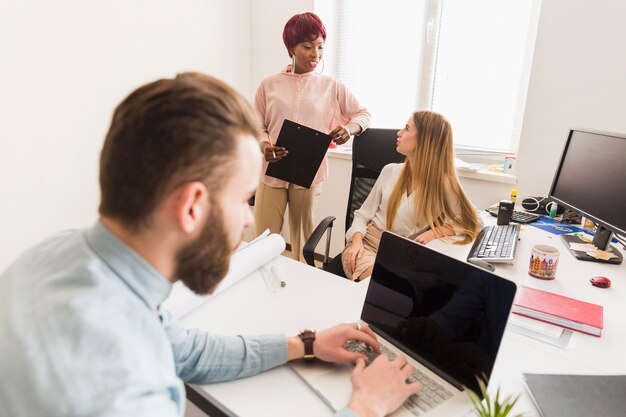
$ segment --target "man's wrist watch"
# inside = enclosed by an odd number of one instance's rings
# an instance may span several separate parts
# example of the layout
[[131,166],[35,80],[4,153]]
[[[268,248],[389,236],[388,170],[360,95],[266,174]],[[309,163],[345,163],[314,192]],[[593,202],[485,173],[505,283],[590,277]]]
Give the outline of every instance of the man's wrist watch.
[[304,359],[309,361],[315,359],[313,345],[316,338],[316,331],[311,328],[307,328],[302,330],[298,335],[304,344]]

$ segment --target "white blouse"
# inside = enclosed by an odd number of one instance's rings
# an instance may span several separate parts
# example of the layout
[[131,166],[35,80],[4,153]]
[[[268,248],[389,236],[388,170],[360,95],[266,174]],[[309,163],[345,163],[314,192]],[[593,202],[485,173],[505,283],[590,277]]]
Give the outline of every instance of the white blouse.
[[[353,235],[358,232],[365,236],[368,224],[371,220],[382,230],[387,230],[386,223],[387,209],[389,198],[402,170],[404,163],[394,164],[385,165],[367,198],[361,207],[354,212],[354,218],[351,226],[346,233],[346,241],[351,242]],[[409,196],[404,193],[400,202],[393,225],[390,231],[405,237],[414,238],[428,229],[428,223],[418,224],[413,218],[413,207],[414,193]],[[458,197],[452,194],[451,190],[447,186],[446,191],[446,197],[454,215],[458,217],[461,213]]]

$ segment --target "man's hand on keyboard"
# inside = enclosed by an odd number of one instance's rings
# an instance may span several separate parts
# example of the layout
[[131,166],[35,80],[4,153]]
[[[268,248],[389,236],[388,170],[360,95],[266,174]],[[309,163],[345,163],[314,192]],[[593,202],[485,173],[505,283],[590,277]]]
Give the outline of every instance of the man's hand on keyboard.
[[405,357],[399,356],[392,361],[385,355],[379,355],[367,368],[364,359],[359,358],[351,377],[353,392],[348,407],[358,413],[360,417],[382,417],[391,413],[400,407],[409,396],[418,393],[421,389],[421,385],[416,382],[407,383],[407,379],[414,373],[414,367],[407,363]]
[[359,357],[367,361],[367,356],[363,353],[350,351],[346,349],[349,340],[355,340],[366,344],[372,348],[376,353],[380,353],[380,347],[375,335],[367,325],[360,326],[360,330],[357,330],[357,325],[353,323],[351,324],[341,324],[319,332],[314,343],[314,353],[317,358],[329,362],[348,362],[355,363]]

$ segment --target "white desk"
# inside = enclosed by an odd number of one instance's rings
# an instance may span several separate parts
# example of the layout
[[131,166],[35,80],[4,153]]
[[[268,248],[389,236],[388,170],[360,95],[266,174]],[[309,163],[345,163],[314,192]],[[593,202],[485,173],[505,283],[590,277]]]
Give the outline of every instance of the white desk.
[[[497,265],[496,273],[512,280],[518,284],[554,292],[604,306],[604,329],[601,339],[575,332],[568,351],[506,330],[491,380],[491,390],[499,386],[504,394],[522,393],[516,410],[530,416],[538,415],[524,389],[521,372],[601,374],[626,374],[626,363],[623,359],[626,347],[626,274],[626,265],[610,265],[578,261],[570,255],[559,237],[526,225],[522,231],[515,263],[511,265]],[[280,256],[274,261],[287,284],[276,296],[271,297],[259,273],[252,274],[187,316],[181,322],[185,326],[226,334],[282,333],[295,336],[302,327],[309,326],[321,329],[342,322],[353,322],[359,318],[368,283],[357,284]],[[201,395],[208,393],[239,416],[331,416],[332,412],[286,365],[257,376],[232,382],[191,387]],[[542,281],[527,275],[531,247],[537,243],[548,244],[559,248],[561,252],[556,281]],[[435,240],[429,246],[458,259],[465,260],[470,246],[449,245]],[[599,289],[590,285],[589,278],[598,275],[608,276],[612,281],[611,289]],[[485,217],[486,224],[495,220]]]
[[[326,328],[343,321],[353,322],[359,319],[361,308],[368,286],[358,284],[281,256],[273,262],[286,282],[286,287],[280,289],[275,297],[271,297],[259,273],[253,273],[236,284],[181,320],[184,326],[226,334],[282,333],[288,335],[296,335],[303,327]],[[289,367],[283,366],[250,378],[231,382],[192,387],[201,394],[205,390],[239,416],[271,417],[282,416],[331,416],[332,412],[300,379]]]
[[[527,224],[522,229],[515,262],[511,265],[507,264],[497,265],[495,272],[522,285],[552,292],[604,306],[604,329],[600,338],[575,332],[569,348],[565,350],[512,332],[507,329],[495,366],[490,385],[492,389],[500,386],[504,393],[522,393],[517,408],[517,412],[526,411],[528,416],[537,416],[537,412],[526,392],[521,376],[521,372],[554,373],[607,374],[626,374],[626,361],[623,361],[626,345],[626,264],[612,265],[580,261],[576,260],[570,253],[559,236],[550,234]],[[544,281],[534,278],[527,273],[531,249],[534,244],[545,244],[559,248],[560,256],[556,279],[552,281]],[[467,257],[468,248],[463,246],[453,246],[437,241],[428,245],[433,248],[463,261]],[[591,286],[589,279],[598,275],[608,276],[613,283],[610,289],[602,289]],[[484,217],[486,224],[495,224],[495,217]]]

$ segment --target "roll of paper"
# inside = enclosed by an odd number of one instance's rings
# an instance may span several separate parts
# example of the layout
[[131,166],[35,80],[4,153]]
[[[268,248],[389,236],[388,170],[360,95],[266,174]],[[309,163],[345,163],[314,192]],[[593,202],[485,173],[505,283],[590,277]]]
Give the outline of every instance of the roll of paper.
[[183,317],[207,301],[210,297],[215,296],[224,291],[251,273],[280,255],[285,249],[286,245],[284,239],[278,234],[269,234],[268,231],[249,243],[242,244],[233,254],[230,261],[229,271],[226,276],[220,283],[212,294],[206,295],[197,295],[190,290],[180,281],[176,282],[173,286],[168,298],[161,304],[162,308],[168,310],[174,318],[179,319]]

